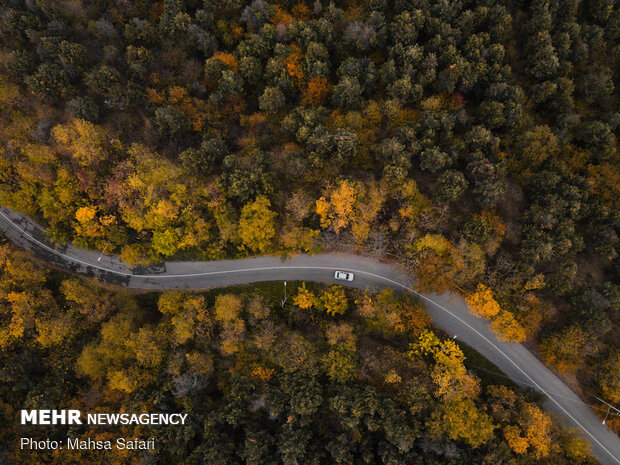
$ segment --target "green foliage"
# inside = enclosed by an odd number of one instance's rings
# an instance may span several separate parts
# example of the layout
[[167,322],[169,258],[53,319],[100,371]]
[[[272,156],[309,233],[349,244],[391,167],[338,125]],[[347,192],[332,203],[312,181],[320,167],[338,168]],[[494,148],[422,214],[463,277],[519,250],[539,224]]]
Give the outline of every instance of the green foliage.
[[355,347],[343,342],[337,344],[330,349],[328,353],[324,356],[322,360],[326,374],[332,381],[342,383],[350,380],[357,375],[356,351]]
[[182,135],[189,130],[189,122],[185,114],[178,108],[171,106],[165,106],[157,109],[155,113],[155,122],[158,127],[161,138],[178,137]]
[[259,106],[261,110],[271,112],[276,112],[280,110],[284,107],[285,103],[285,98],[282,92],[278,88],[270,87],[266,87],[264,92],[259,99]]
[[457,171],[450,170],[445,172],[439,177],[436,189],[436,196],[440,201],[449,202],[459,199],[463,194],[468,184],[463,174]]
[[73,91],[70,86],[69,78],[66,72],[61,66],[54,64],[50,64],[44,63],[39,66],[34,74],[26,78],[26,83],[30,91],[38,97],[42,99],[57,100],[69,97]]

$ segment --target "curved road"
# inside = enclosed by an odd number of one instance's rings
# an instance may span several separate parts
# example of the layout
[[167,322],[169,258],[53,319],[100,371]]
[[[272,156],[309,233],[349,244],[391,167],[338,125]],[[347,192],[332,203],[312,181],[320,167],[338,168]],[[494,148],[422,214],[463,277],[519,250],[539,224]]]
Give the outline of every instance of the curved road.
[[[416,294],[424,301],[435,325],[450,334],[454,335],[488,359],[516,383],[536,389],[547,397],[546,407],[566,425],[577,429],[590,442],[592,454],[604,465],[620,465],[620,439],[606,428],[588,406],[567,386],[540,361],[522,345],[499,341],[489,328],[486,321],[471,314],[462,298],[453,294],[420,294],[412,288],[412,279],[400,267],[365,257],[340,254],[299,255],[285,261],[274,257],[265,257],[205,262],[171,262],[142,269],[131,268],[115,257],[66,245],[53,244],[46,237],[43,229],[27,217],[0,206],[0,230],[14,243],[33,252],[37,257],[53,265],[108,282],[133,288],[150,290],[179,289],[202,289],[267,281],[300,280],[342,284],[362,289],[379,289],[387,287]],[[355,272],[354,282],[335,281],[333,275],[336,269]]]

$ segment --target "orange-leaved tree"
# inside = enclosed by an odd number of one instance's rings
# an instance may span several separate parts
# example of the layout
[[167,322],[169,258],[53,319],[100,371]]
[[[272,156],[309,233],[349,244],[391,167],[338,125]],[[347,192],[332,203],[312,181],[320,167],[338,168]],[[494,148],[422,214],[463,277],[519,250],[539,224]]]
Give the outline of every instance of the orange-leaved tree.
[[310,106],[323,104],[327,98],[331,90],[331,86],[326,78],[322,76],[315,76],[309,80],[306,88],[303,92],[301,101],[304,105],[308,105]]
[[480,316],[486,318],[492,318],[500,312],[500,306],[494,298],[491,289],[480,283],[477,287],[476,292],[466,297],[465,299],[470,309],[476,316]]

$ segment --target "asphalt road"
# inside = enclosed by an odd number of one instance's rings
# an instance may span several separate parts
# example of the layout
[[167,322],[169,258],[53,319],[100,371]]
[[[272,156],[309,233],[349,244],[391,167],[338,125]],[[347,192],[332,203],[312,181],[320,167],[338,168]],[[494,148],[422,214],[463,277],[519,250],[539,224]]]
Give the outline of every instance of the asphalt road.
[[[566,385],[538,359],[522,345],[499,341],[489,328],[486,321],[471,314],[462,298],[454,294],[419,294],[412,288],[413,280],[397,265],[378,261],[367,257],[341,254],[300,255],[284,260],[274,257],[266,257],[204,262],[171,262],[142,269],[132,269],[115,257],[66,245],[52,244],[46,237],[44,231],[30,219],[5,207],[0,207],[0,229],[11,242],[31,251],[39,258],[52,265],[108,282],[132,288],[152,290],[179,289],[202,289],[268,281],[300,280],[333,283],[364,289],[381,289],[387,287],[416,294],[423,300],[436,326],[470,346],[489,360],[515,383],[535,389],[547,397],[546,408],[566,425],[576,429],[590,442],[593,455],[604,465],[620,465],[620,438],[606,428],[590,408]],[[356,274],[353,282],[337,281],[333,278],[335,270],[351,271]]]

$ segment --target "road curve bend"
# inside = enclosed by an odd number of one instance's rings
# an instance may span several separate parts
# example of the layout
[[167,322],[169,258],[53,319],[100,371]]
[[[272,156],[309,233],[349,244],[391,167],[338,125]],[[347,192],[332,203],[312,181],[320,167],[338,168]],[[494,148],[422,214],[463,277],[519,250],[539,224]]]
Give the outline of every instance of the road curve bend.
[[[51,265],[111,283],[137,289],[151,290],[182,289],[194,290],[268,281],[297,280],[333,283],[363,289],[381,289],[387,287],[416,294],[424,301],[435,325],[473,348],[494,364],[517,384],[533,388],[546,396],[546,407],[568,427],[576,428],[590,444],[593,455],[604,465],[620,465],[620,438],[605,427],[591,409],[565,384],[539,360],[521,344],[499,341],[490,329],[486,320],[473,316],[462,298],[454,294],[421,294],[412,289],[413,279],[396,264],[382,262],[367,257],[344,254],[299,255],[285,260],[274,257],[265,257],[203,262],[171,262],[141,269],[131,268],[115,257],[66,245],[54,244],[47,239],[44,230],[28,217],[4,207],[0,207],[0,230],[8,239]],[[354,282],[336,281],[333,276],[335,270],[351,271],[356,274]]]

